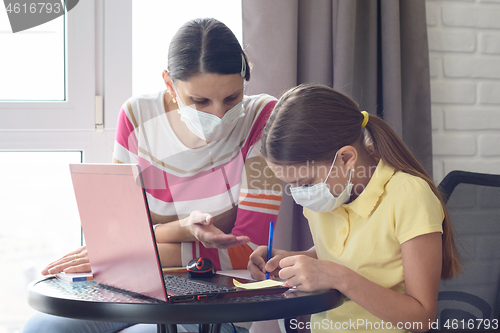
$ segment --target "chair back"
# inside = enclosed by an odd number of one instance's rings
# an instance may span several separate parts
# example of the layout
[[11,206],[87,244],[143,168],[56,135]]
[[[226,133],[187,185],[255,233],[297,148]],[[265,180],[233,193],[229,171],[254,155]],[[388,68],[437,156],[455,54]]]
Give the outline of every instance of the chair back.
[[500,293],[500,175],[485,174],[460,171],[452,171],[443,180],[439,186],[445,201],[455,233],[458,250],[463,259],[462,265],[463,273],[456,278],[449,280],[441,281],[439,293],[437,318],[440,329],[487,329],[499,327]]

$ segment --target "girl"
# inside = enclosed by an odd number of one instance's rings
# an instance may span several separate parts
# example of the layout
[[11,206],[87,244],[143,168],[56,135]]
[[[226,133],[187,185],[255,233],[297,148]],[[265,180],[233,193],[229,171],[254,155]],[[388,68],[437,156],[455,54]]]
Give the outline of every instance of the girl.
[[[199,256],[210,258],[218,270],[246,268],[249,256],[256,247],[267,243],[267,225],[277,217],[281,200],[281,193],[271,192],[271,185],[280,181],[273,178],[264,179],[266,164],[258,154],[262,130],[277,100],[269,95],[244,96],[244,83],[250,79],[250,70],[247,57],[237,39],[228,27],[215,19],[195,19],[184,24],[175,35],[169,47],[168,69],[162,72],[166,88],[156,93],[131,98],[125,102],[119,116],[112,162],[140,164],[141,168],[162,266],[180,266]],[[132,324],[107,323],[69,319],[37,314],[23,327],[23,332],[48,331],[54,332],[67,331],[114,332]],[[86,249],[83,247],[70,253],[46,267],[42,274],[54,274],[62,271],[70,273],[91,271]],[[126,330],[139,331],[150,329],[156,332],[156,325],[138,325]],[[238,332],[247,332],[248,323],[241,323]],[[224,324],[223,330],[233,331],[232,325]],[[198,328],[187,327],[190,332]]]
[[429,331],[429,326],[435,319],[440,278],[447,279],[458,273],[460,268],[449,219],[437,188],[421,166],[402,141],[382,119],[361,111],[352,99],[328,87],[319,85],[302,85],[286,92],[278,102],[263,132],[261,153],[276,176],[291,185],[291,193],[295,201],[302,206],[313,236],[314,247],[304,252],[273,251],[273,258],[266,263],[266,246],[260,247],[251,255],[248,268],[255,279],[265,279],[265,271],[286,280],[286,285],[305,291],[337,289],[347,297],[345,303],[336,309],[313,315],[309,327],[314,331],[380,330],[403,331]]

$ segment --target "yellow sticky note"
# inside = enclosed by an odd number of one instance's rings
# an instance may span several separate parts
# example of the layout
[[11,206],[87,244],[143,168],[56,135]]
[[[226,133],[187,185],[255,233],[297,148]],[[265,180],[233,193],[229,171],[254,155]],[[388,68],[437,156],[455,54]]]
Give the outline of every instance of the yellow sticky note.
[[238,281],[235,279],[233,279],[233,283],[236,287],[244,289],[260,289],[278,286],[282,285],[284,282],[282,281],[270,280],[265,280],[256,282],[246,283],[242,283]]

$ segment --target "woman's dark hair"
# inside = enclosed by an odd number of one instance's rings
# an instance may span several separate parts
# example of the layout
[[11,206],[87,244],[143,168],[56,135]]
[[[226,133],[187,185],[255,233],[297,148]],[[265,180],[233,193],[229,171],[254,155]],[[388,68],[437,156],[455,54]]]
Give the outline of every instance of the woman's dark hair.
[[183,81],[187,81],[194,76],[203,73],[230,74],[241,73],[242,69],[243,55],[246,71],[244,78],[247,82],[250,78],[250,69],[247,57],[237,39],[233,33],[224,23],[212,18],[205,18],[191,20],[184,24],[177,32],[170,43],[168,55],[168,70],[170,75],[174,80],[178,79]]
[[374,115],[369,115],[369,120],[363,130],[362,125],[364,117],[355,101],[347,96],[329,87],[321,85],[301,85],[286,92],[277,103],[264,129],[261,140],[261,152],[264,158],[274,164],[281,165],[289,165],[300,164],[310,161],[323,162],[332,161],[337,151],[344,146],[356,143],[365,147],[370,154],[376,158],[382,160],[393,168],[424,179],[441,202],[445,216],[443,223],[442,246],[443,251],[442,270],[441,277],[445,280],[456,275],[461,271],[460,264],[460,257],[455,246],[452,227],[449,216],[440,193],[432,180],[404,143],[386,122]]

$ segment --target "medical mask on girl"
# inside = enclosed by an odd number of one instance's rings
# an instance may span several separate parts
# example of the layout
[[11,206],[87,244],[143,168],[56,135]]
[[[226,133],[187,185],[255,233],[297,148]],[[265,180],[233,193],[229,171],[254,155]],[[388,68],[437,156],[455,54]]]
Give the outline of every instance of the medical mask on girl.
[[342,193],[336,197],[331,193],[326,183],[331,173],[337,156],[337,152],[328,174],[324,182],[319,183],[312,186],[291,187],[291,192],[292,196],[296,203],[311,210],[319,213],[332,211],[348,201],[350,197],[353,186],[351,180],[354,169],[351,169],[348,183]]
[[190,131],[200,138],[207,141],[218,141],[226,138],[236,125],[238,120],[245,115],[243,105],[243,100],[226,112],[222,118],[216,116],[205,112],[199,111],[183,103],[174,87],[179,105],[179,112],[181,116],[181,120],[185,122]]

